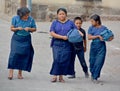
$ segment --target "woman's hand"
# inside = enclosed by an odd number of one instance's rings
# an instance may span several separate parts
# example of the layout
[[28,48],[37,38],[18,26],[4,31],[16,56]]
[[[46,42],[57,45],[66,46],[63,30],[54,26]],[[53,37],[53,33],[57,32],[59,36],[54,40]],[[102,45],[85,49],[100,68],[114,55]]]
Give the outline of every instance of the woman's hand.
[[30,29],[31,28],[27,27],[23,29],[26,31],[29,31]]
[[13,26],[11,26],[11,31],[15,32],[19,30],[23,30],[23,28],[21,27],[17,27],[17,28]]
[[35,32],[36,30],[36,28],[33,28],[28,27],[24,28],[25,31],[30,32]]
[[94,36],[90,34],[88,34],[88,40],[98,39],[99,38],[102,42],[103,40],[102,36],[98,35]]
[[49,34],[55,38],[65,40],[69,39],[68,38],[67,36],[63,36],[55,33],[56,32],[51,31],[53,32],[49,32],[51,33]]
[[68,37],[67,36],[63,36],[62,39],[64,40],[68,40]]
[[112,41],[114,39],[113,35],[112,37],[110,37],[108,41]]
[[98,38],[102,41],[103,41],[103,37],[99,35]]
[[23,28],[21,27],[16,28],[19,30],[23,30]]

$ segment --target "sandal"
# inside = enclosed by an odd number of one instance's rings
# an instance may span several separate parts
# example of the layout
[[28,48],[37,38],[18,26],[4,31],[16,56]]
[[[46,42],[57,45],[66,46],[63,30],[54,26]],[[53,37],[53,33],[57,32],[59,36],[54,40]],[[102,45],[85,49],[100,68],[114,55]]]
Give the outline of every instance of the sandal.
[[14,78],[12,77],[8,77],[9,80],[12,80]]
[[18,76],[18,79],[23,79],[23,77],[22,76]]
[[10,80],[14,79],[13,78],[13,75],[9,75],[8,78]]
[[64,83],[65,83],[65,80],[63,79],[59,79],[59,82]]
[[54,82],[52,83],[57,82],[57,78],[52,78],[51,82]]

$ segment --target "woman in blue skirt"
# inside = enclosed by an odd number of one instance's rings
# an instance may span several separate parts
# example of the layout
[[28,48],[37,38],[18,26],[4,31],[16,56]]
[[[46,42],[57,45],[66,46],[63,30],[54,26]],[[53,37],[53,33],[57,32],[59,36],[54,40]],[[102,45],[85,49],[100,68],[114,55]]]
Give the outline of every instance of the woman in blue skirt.
[[30,12],[28,8],[24,7],[23,7],[17,10],[17,16],[14,16],[12,19],[11,31],[15,32],[14,33],[11,40],[11,50],[10,52],[8,65],[9,73],[8,79],[12,80],[13,76],[13,69],[15,69],[19,70],[18,73],[18,79],[23,79],[22,72],[22,70],[30,72],[31,70],[33,58],[34,52],[31,41],[31,34],[29,34],[36,31],[36,25],[34,20],[30,15],[29,17]]
[[101,21],[100,16],[95,14],[96,15],[91,16],[91,22],[92,26],[89,27],[88,34],[88,39],[91,40],[92,40],[92,42],[90,48],[90,59],[89,57],[90,66],[91,78],[94,83],[98,83],[99,82],[98,79],[100,76],[101,70],[103,66],[105,60],[106,52],[106,44],[104,40],[103,42],[103,39],[100,35],[100,33],[107,29],[106,27],[101,24]]
[[59,76],[59,82],[65,82],[63,78],[63,75],[67,75],[68,71],[68,67],[71,59],[72,49],[72,44],[68,42],[67,38],[67,34],[71,29],[75,28],[75,26],[73,22],[68,19],[67,18],[67,13],[66,9],[62,8],[61,8],[57,10],[57,19],[54,21],[53,22],[50,29],[50,33],[53,38],[52,39],[51,44],[53,55],[53,62],[52,67],[50,73],[52,76],[53,74],[53,77],[51,81],[52,82],[56,82],[57,80],[57,76]]

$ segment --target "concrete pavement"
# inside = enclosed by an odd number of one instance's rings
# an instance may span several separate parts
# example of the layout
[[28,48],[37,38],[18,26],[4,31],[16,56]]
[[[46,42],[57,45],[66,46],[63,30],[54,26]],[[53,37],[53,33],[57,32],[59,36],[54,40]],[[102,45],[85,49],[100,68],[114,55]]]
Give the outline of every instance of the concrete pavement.
[[[92,83],[90,78],[87,79],[85,78],[80,65],[78,61],[78,59],[76,59],[76,65],[75,63],[76,69],[76,76],[78,76],[74,79],[69,79],[66,77],[64,77],[66,82],[64,83],[58,83],[60,82],[55,83],[51,83],[50,81],[51,77],[49,74],[50,69],[52,64],[52,55],[50,45],[50,41],[49,28],[51,23],[47,22],[43,22],[37,23],[38,28],[37,32],[32,34],[33,45],[35,50],[35,54],[34,59],[32,71],[31,73],[25,72],[23,72],[24,79],[22,80],[17,79],[17,71],[14,72],[14,76],[13,80],[9,80],[7,79],[8,75],[8,71],[7,67],[8,59],[10,48],[10,41],[12,34],[12,33],[10,30],[10,22],[6,21],[0,19],[0,91],[120,91],[120,60],[119,62],[120,56],[120,21],[110,21],[104,22],[106,21],[102,22],[113,31],[115,35],[115,39],[111,42],[107,43],[107,50],[108,48],[106,60],[104,67],[103,67],[101,76],[100,81],[104,84],[94,84]],[[88,50],[86,54],[86,59],[88,66],[89,64],[88,60],[89,56],[89,46],[90,42],[88,42]],[[87,30],[89,25],[90,25],[90,22],[86,22],[83,24],[83,28]]]

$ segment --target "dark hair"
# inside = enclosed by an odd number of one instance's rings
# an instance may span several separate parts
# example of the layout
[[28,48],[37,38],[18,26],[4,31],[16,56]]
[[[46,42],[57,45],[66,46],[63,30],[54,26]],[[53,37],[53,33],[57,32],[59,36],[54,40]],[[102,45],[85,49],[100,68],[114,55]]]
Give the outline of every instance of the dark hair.
[[96,21],[97,23],[97,20],[100,25],[102,24],[101,21],[100,16],[96,14],[93,15],[89,18],[92,19]]
[[57,14],[61,11],[65,12],[66,16],[67,14],[67,10],[64,8],[60,8],[57,10]]
[[30,10],[26,7],[21,7],[23,8],[19,8],[17,11],[17,15],[21,17],[19,18],[21,18],[27,14],[31,13],[30,12]]
[[83,21],[81,17],[75,17],[74,19],[74,23],[76,20],[80,20],[82,23]]

